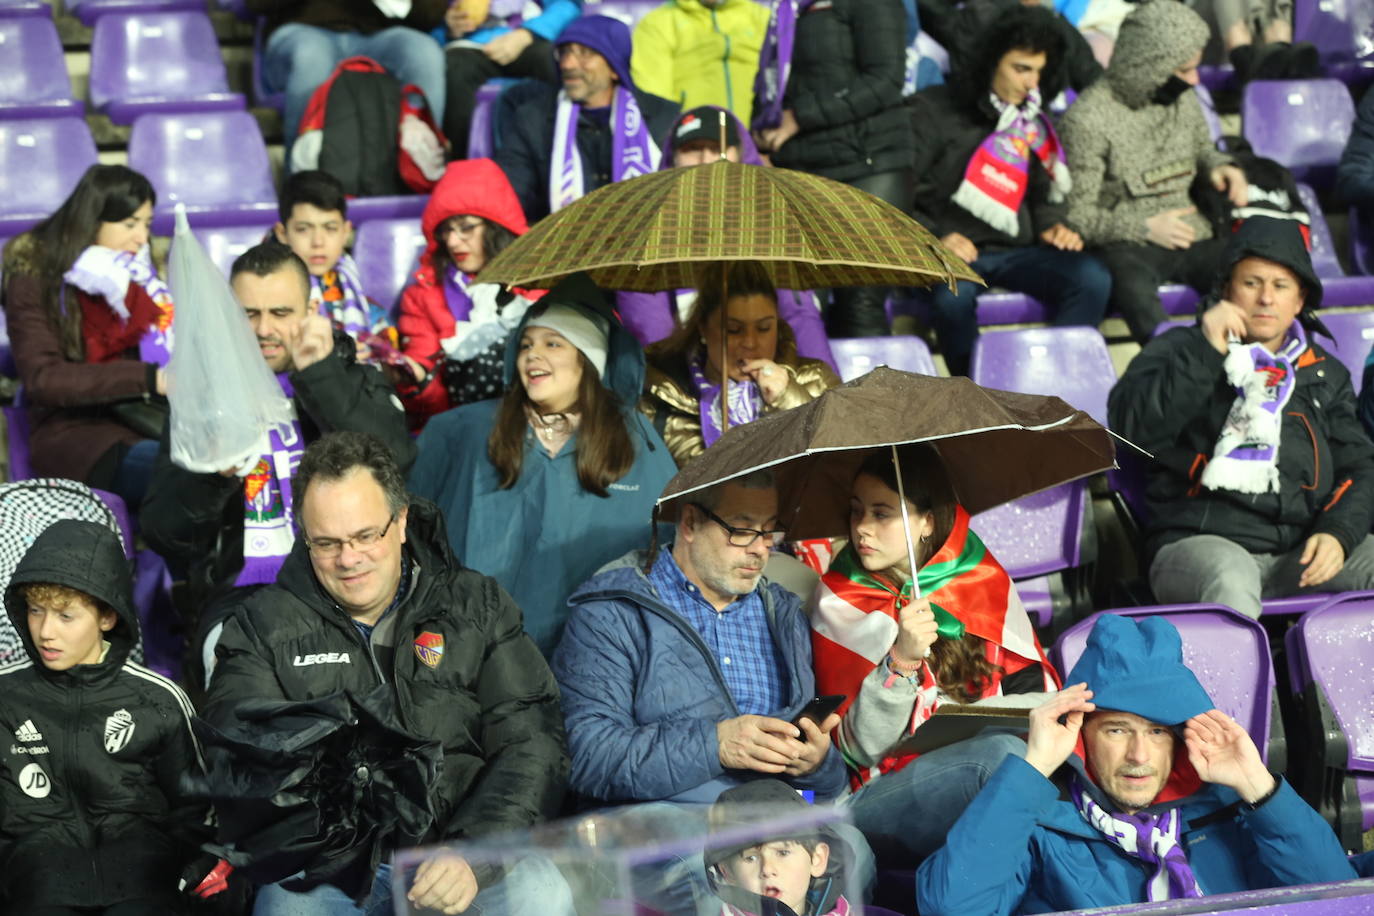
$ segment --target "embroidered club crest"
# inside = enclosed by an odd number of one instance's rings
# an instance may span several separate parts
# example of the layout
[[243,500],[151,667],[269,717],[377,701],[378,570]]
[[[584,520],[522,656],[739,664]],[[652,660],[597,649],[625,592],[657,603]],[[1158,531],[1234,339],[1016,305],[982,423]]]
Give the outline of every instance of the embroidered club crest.
[[104,731],[104,746],[108,753],[114,754],[126,747],[135,730],[135,723],[130,713],[125,709],[120,709],[111,714],[106,721]]
[[429,667],[436,669],[441,660],[444,652],[444,639],[441,634],[425,631],[414,640],[414,650],[420,661]]

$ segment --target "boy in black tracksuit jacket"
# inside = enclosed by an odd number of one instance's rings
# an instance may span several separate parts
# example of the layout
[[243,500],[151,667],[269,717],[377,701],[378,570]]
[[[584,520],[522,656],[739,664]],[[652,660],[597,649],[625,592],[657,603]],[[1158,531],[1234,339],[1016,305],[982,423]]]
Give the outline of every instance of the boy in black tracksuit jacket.
[[179,789],[180,775],[201,768],[200,752],[191,731],[192,708],[185,694],[171,681],[128,659],[140,632],[132,605],[129,566],[116,533],[92,521],[60,520],[36,539],[11,578],[5,606],[30,658],[0,669],[0,873],[7,876],[0,893],[0,913],[29,915],[85,912],[154,916],[179,912],[179,881],[186,878],[193,889],[215,861],[198,850],[210,832],[207,806],[185,798]]

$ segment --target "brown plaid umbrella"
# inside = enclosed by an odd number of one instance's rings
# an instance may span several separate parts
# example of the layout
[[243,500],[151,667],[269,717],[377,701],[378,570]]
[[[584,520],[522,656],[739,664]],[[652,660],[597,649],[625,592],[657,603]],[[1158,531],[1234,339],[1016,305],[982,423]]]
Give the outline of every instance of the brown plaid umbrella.
[[684,466],[666,487],[658,503],[663,518],[673,518],[680,503],[706,487],[760,469],[771,469],[778,475],[780,519],[790,539],[831,537],[846,531],[852,480],[861,462],[873,451],[913,442],[929,442],[940,452],[957,497],[970,514],[1113,467],[1114,446],[1110,433],[1090,417],[1056,397],[1016,393],[984,388],[963,377],[931,377],[880,367],[860,378],[824,393],[811,402],[728,430],[711,448]]
[[979,276],[912,218],[876,197],[843,184],[802,172],[720,161],[709,165],[670,169],[602,187],[536,224],[482,269],[480,280],[528,288],[547,288],[573,272],[587,271],[601,288],[647,292],[701,287],[704,266],[742,260],[761,261],[777,288],[798,290],[842,286],[887,285],[924,286],[964,279],[981,283]]

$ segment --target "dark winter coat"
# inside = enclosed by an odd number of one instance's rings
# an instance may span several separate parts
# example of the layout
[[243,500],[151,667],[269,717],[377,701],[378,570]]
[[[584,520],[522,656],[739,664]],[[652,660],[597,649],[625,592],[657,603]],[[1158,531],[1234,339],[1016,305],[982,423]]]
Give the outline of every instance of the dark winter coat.
[[[911,168],[913,143],[911,124],[901,96],[905,78],[906,14],[899,0],[817,0],[798,17],[790,76],[784,96],[784,108],[793,110],[801,130],[770,157],[775,166],[802,170],[846,182],[879,173]],[[755,112],[761,109],[761,100],[755,99]]]
[[1374,94],[1366,93],[1359,106],[1346,148],[1343,153],[1337,171],[1337,193],[1347,203],[1364,208],[1374,207]]
[[[129,566],[117,535],[105,525],[66,519],[50,526],[26,553],[11,579],[5,606],[30,658],[0,669],[0,757],[0,873],[6,874],[0,912],[25,914],[40,906],[102,907],[137,899],[175,900],[181,872],[209,836],[206,806],[186,799],[179,790],[180,775],[201,769],[200,752],[191,730],[192,707],[184,693],[171,681],[128,659],[140,631],[132,604]],[[51,672],[38,655],[27,625],[27,603],[17,587],[26,583],[60,584],[79,590],[116,611],[117,623],[105,636],[110,648],[102,662]]]
[[[244,506],[244,480],[238,477],[188,471],[171,462],[169,432],[160,441],[152,479],[140,511],[141,531],[152,547],[188,578],[193,606],[202,608],[230,588],[243,566]],[[356,363],[354,341],[338,331],[333,352],[306,369],[289,375],[304,442],[307,446],[326,432],[341,430],[374,433],[388,445],[403,471],[414,460],[415,446],[407,432],[404,413],[392,387],[374,367]]]
[[1197,534],[1218,534],[1255,553],[1286,552],[1316,533],[1329,533],[1339,541],[1347,557],[1364,538],[1374,520],[1374,448],[1356,416],[1356,401],[1347,369],[1314,341],[1322,290],[1295,224],[1257,217],[1246,221],[1230,242],[1218,282],[1225,283],[1235,263],[1251,255],[1290,267],[1306,289],[1305,305],[1299,319],[1308,325],[1309,346],[1296,362],[1297,383],[1283,412],[1278,459],[1280,492],[1260,495],[1202,488],[1199,480],[1237,393],[1224,374],[1224,357],[1207,340],[1199,327],[1176,329],[1154,339],[1134,358],[1108,398],[1110,427],[1155,456],[1148,466],[1148,547],[1151,554],[1168,543]]
[[[494,580],[461,566],[451,554],[439,512],[431,502],[415,500],[408,509],[404,562],[412,564],[409,589],[393,613],[395,650],[391,682],[397,701],[400,728],[443,745],[442,767],[431,793],[436,825],[425,837],[397,837],[396,846],[480,836],[525,827],[558,814],[569,769],[557,688],[543,658],[523,630],[520,610]],[[263,701],[304,701],[347,691],[363,697],[384,681],[381,665],[353,622],[316,581],[306,546],[298,539],[275,584],[259,590],[238,607],[226,623],[216,651],[218,660],[204,709],[205,720],[221,728],[234,722],[241,707]]]

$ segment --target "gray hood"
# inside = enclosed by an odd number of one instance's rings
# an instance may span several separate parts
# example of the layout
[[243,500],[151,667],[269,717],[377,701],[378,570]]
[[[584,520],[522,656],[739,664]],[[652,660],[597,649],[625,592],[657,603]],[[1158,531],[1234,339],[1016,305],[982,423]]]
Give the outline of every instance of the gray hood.
[[1149,103],[1156,89],[1167,81],[1172,72],[1185,64],[1204,47],[1209,37],[1208,25],[1197,13],[1176,0],[1152,0],[1142,4],[1123,21],[1105,77],[1119,100],[1130,108],[1140,108]]

